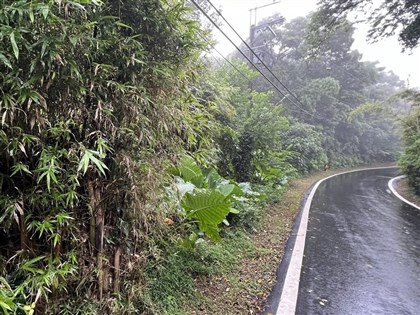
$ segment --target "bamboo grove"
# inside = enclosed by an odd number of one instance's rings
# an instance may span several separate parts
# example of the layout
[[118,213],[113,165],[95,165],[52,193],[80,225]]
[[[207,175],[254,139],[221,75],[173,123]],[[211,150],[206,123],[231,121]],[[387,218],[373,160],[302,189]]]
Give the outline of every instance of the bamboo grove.
[[183,149],[194,151],[207,150],[206,135],[208,127],[196,117],[206,118],[207,113],[188,90],[197,68],[197,58],[202,46],[196,35],[197,23],[188,18],[186,5],[176,1],[109,1],[103,2],[86,0],[60,1],[3,1],[0,17],[1,140],[1,254],[2,276],[9,275],[7,285],[3,282],[1,309],[11,312],[34,309],[40,314],[60,312],[59,305],[65,305],[67,292],[76,292],[79,297],[101,301],[112,294],[119,295],[121,270],[137,269],[147,252],[147,239],[158,232],[166,204],[159,194],[166,169]]

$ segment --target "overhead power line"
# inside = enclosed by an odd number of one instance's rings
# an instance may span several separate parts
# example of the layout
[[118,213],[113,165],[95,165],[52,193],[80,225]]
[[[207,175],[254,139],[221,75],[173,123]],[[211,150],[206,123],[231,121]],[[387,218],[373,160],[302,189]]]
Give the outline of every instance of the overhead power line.
[[[240,35],[235,29],[217,8],[213,4],[210,0],[206,0],[216,12],[219,15],[238,37],[242,42],[252,53],[258,60],[268,71],[276,80],[301,106],[305,107],[305,106],[290,89],[288,89],[286,85],[278,78],[264,62],[253,49]],[[287,93],[280,93],[293,104],[303,111],[312,116],[317,116],[310,113],[296,104],[296,103],[289,98]],[[247,58],[248,61],[256,68],[253,62]],[[206,13],[205,15],[210,19],[211,19]],[[216,26],[216,25],[212,20],[211,22]],[[235,44],[235,46],[239,51],[239,49]],[[226,37],[228,36],[223,33]],[[220,30],[218,26],[216,27]],[[193,0],[190,1],[194,2]]]
[[[190,0],[197,9],[212,23],[214,27],[216,27],[222,34],[238,51],[260,74],[266,81],[270,83],[277,92],[285,98],[289,100],[289,102],[298,108],[303,112],[311,116],[315,116],[316,115],[310,113],[303,108],[298,105],[292,100],[288,97],[288,94],[286,94],[279,89],[273,82],[273,81],[268,78],[246,55],[233,41],[217,24],[201,7],[195,0]],[[249,45],[247,45],[250,50],[251,49],[255,56],[255,53]],[[265,65],[263,62],[261,63]],[[266,65],[265,67],[268,69]],[[236,30],[235,31],[237,34]]]
[[[251,86],[253,82],[249,79],[247,75],[245,74],[221,53],[215,47],[205,36],[200,33],[197,34],[206,42],[233,68],[242,76],[246,79]],[[222,63],[213,55],[211,55],[220,66],[222,66]],[[283,102],[283,101],[286,97],[282,95],[283,97],[280,101],[280,103]],[[298,111],[298,109],[296,109],[292,108],[293,111]]]
[[210,45],[215,52],[219,55],[231,66],[240,74],[250,83],[252,83],[251,81],[246,74],[245,74],[229,60],[220,52],[216,49],[214,45],[210,43],[208,39],[203,35],[200,33],[198,33],[199,36]]

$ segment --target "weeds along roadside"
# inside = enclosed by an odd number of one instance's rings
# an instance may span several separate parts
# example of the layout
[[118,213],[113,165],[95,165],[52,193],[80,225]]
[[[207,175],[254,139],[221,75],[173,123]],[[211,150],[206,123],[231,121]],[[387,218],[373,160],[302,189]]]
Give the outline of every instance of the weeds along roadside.
[[[145,283],[139,289],[142,293],[141,300],[145,303],[144,310],[153,314],[193,314],[199,310],[207,310],[211,312],[221,311],[226,308],[221,304],[218,309],[214,309],[215,301],[209,289],[228,292],[232,289],[232,293],[240,291],[242,286],[246,286],[246,282],[227,286],[222,279],[229,278],[229,282],[233,283],[241,265],[244,260],[264,259],[272,254],[270,249],[273,245],[266,246],[256,243],[253,237],[266,228],[264,221],[267,217],[267,208],[273,210],[272,205],[278,203],[287,188],[286,180],[282,185],[273,186],[265,185],[253,186],[254,189],[267,197],[263,200],[248,198],[239,198],[234,202],[235,212],[228,214],[226,222],[221,225],[220,234],[222,238],[219,242],[214,242],[204,237],[194,238],[195,243],[193,247],[185,245],[185,239],[191,239],[191,233],[193,222],[186,222],[176,216],[168,218],[168,235],[158,244],[160,255],[149,260],[145,268]],[[288,222],[282,221],[279,225],[279,233],[286,235],[289,230],[283,226],[288,226]],[[194,169],[199,172],[194,165],[189,165],[188,170]],[[185,189],[185,182],[182,182],[181,189]],[[224,183],[220,177],[219,182]],[[222,290],[218,285],[224,286]],[[271,281],[276,278],[272,276]]]
[[[265,192],[267,200],[242,203],[238,213],[229,222],[229,226],[224,225],[221,230],[222,240],[218,242],[214,242],[204,239],[196,244],[195,249],[187,249],[179,246],[180,232],[184,233],[185,238],[188,234],[188,227],[179,222],[175,222],[167,232],[169,236],[162,238],[168,241],[160,243],[160,258],[150,262],[145,269],[145,279],[146,283],[141,290],[143,294],[141,299],[146,302],[145,306],[151,314],[192,314],[196,313],[209,314],[224,313],[226,307],[225,302],[230,300],[236,295],[235,299],[239,299],[237,304],[247,304],[241,300],[241,291],[247,290],[243,286],[250,281],[254,282],[255,291],[261,291],[259,286],[264,285],[264,293],[260,295],[259,302],[261,306],[273,283],[259,284],[251,279],[270,269],[269,277],[271,281],[275,280],[275,270],[280,257],[282,240],[287,239],[293,219],[298,207],[301,197],[293,188],[292,192],[288,190],[289,184],[282,187],[274,188],[267,186],[259,186],[254,189]],[[253,270],[242,284],[236,280],[241,278],[241,266],[244,261],[263,260],[262,264],[253,267],[261,270]],[[274,257],[271,249],[275,244],[262,244],[258,238],[268,236],[263,232],[270,228],[267,221],[271,221],[276,226],[272,242],[279,240]],[[279,207],[280,202],[289,191],[288,201],[283,204],[287,207]],[[228,314],[238,314],[236,308]],[[277,209],[284,212],[277,216]],[[215,291],[222,295],[214,296]],[[267,263],[266,258],[273,261]],[[267,220],[269,216],[273,220]]]
[[239,213],[228,216],[229,226],[223,224],[220,229],[221,241],[215,242],[200,236],[193,247],[185,246],[184,241],[190,238],[192,230],[196,228],[196,222],[183,219],[178,210],[174,209],[173,215],[164,219],[162,230],[149,240],[147,255],[144,263],[140,263],[128,272],[121,285],[123,294],[119,298],[109,299],[105,305],[83,302],[83,308],[69,305],[69,309],[79,309],[82,314],[93,314],[98,309],[107,309],[108,313],[121,314],[165,314],[178,315],[201,314],[227,315],[257,313],[262,311],[266,299],[274,283],[276,269],[283,255],[283,250],[301,201],[307,189],[319,179],[344,170],[319,172],[306,177],[295,179],[282,187],[260,186],[253,188],[268,196],[264,201],[250,200],[237,203],[236,207]]
[[[186,306],[200,309],[206,299],[204,292],[197,287],[197,280],[230,273],[234,267],[238,265],[243,257],[250,257],[258,255],[258,251],[249,238],[249,232],[256,231],[260,225],[264,206],[269,201],[261,201],[261,194],[250,189],[250,185],[245,183],[239,184],[224,179],[213,171],[201,171],[191,158],[183,158],[178,169],[174,170],[176,191],[182,197],[177,209],[171,217],[166,218],[167,226],[167,233],[157,245],[159,255],[150,258],[144,270],[145,283],[139,285],[140,299],[144,305],[144,311],[153,314],[190,314],[183,310]],[[210,236],[197,214],[195,220],[185,220],[189,215],[190,209],[184,208],[188,200],[193,205],[192,198],[199,197],[206,193],[205,208],[212,207],[212,195],[216,191],[224,192],[227,198],[232,198],[231,207],[220,229],[220,239],[211,232]],[[220,210],[220,206],[212,210],[216,212]],[[212,194],[206,194],[209,190]]]

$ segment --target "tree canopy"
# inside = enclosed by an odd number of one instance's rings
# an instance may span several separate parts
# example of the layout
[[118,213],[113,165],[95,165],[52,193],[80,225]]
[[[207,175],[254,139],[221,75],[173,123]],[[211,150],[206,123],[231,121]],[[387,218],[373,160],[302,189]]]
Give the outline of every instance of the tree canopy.
[[[278,78],[297,95],[301,104],[294,104],[277,93],[273,94],[273,99],[283,104],[285,114],[291,122],[293,133],[287,132],[283,142],[290,144],[297,142],[289,137],[300,135],[295,128],[303,128],[301,134],[307,134],[311,129],[314,134],[312,145],[319,143],[321,148],[312,148],[309,152],[317,153],[312,158],[320,157],[318,161],[310,161],[308,154],[309,147],[300,147],[302,157],[305,156],[307,166],[328,163],[333,165],[342,166],[377,160],[393,160],[398,154],[398,140],[396,124],[392,121],[393,103],[386,100],[404,85],[395,74],[385,71],[374,62],[361,61],[362,55],[359,51],[352,49],[354,29],[348,21],[319,47],[320,52],[315,58],[312,53],[311,32],[311,16],[294,19],[289,22],[271,25],[276,37],[268,30],[259,32],[254,41],[257,52]],[[258,77],[252,82],[259,91],[271,90],[270,86],[262,77]],[[277,17],[273,17],[261,22],[262,24]],[[318,139],[317,133],[321,136],[321,143]],[[297,150],[300,146],[292,145]],[[261,66],[262,72],[266,70]]]
[[355,11],[359,13],[364,12],[358,16],[370,23],[371,27],[368,36],[374,40],[383,37],[391,36],[398,32],[399,40],[403,47],[407,49],[412,49],[418,46],[420,38],[420,2],[416,0],[383,0],[379,1],[367,0],[319,0],[320,10],[317,14],[313,30],[317,29],[317,32],[330,33],[333,26],[339,25],[348,14]]

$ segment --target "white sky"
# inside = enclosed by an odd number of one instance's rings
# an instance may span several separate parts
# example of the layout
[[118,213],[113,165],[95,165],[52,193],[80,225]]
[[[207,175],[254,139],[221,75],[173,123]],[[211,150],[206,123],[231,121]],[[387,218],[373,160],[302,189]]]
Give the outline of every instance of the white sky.
[[[363,55],[363,61],[380,61],[379,66],[384,66],[388,70],[392,70],[405,82],[409,81],[410,87],[420,87],[420,46],[410,54],[401,52],[402,48],[399,44],[396,37],[382,39],[378,42],[373,44],[368,44],[366,38],[367,26],[357,24],[354,37],[355,41],[352,48],[359,50]],[[215,6],[222,9],[222,13],[229,22],[245,40],[249,35],[250,19],[250,9],[267,4],[273,3],[273,0],[211,0]],[[317,0],[280,0],[276,4],[263,8],[257,10],[257,22],[261,19],[272,15],[276,13],[280,13],[289,21],[294,18],[300,16],[305,16],[310,12],[316,9]],[[225,55],[236,49],[223,36],[219,31],[214,30],[215,37],[219,44],[215,47]],[[230,38],[234,39],[235,44],[239,44],[240,40],[229,29],[226,25],[222,24],[222,28]]]

